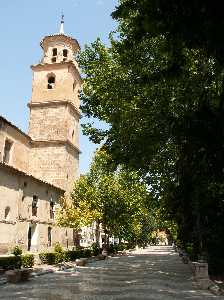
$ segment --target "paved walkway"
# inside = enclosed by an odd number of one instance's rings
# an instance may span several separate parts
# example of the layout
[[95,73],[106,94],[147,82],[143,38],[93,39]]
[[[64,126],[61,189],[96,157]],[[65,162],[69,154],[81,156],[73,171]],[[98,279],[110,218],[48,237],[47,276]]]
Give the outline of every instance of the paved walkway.
[[183,264],[178,255],[173,251],[171,247],[163,246],[158,247],[152,247],[134,252],[129,256],[115,257],[104,261],[100,261],[93,263],[86,267],[76,269],[65,272],[44,275],[31,279],[28,283],[16,284],[7,284],[0,287],[0,300],[19,300],[23,299],[36,300],[118,300],[122,299],[133,300],[141,300],[154,299],[165,300],[176,299],[180,300],[191,299],[203,300],[218,299],[224,299],[223,296],[215,296],[206,291],[197,290],[193,287],[191,273],[188,265]]

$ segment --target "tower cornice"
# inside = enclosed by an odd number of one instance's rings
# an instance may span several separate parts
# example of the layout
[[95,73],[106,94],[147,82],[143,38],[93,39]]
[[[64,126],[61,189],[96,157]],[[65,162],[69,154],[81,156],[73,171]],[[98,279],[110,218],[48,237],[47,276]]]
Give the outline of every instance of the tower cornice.
[[76,107],[72,101],[64,99],[64,100],[45,101],[44,102],[42,101],[32,101],[27,104],[27,105],[29,108],[36,107],[45,107],[54,106],[58,106],[62,105],[63,106],[69,106],[79,117],[80,119],[81,115],[80,110]]
[[77,146],[72,143],[67,139],[68,140],[33,140],[33,138],[31,142],[32,146],[38,146],[38,147],[42,145],[44,146],[49,145],[64,145],[64,146],[66,145],[70,147],[72,149],[76,151],[77,151],[80,155],[81,151]]
[[54,68],[58,68],[58,69],[62,68],[66,66],[69,68],[69,67],[73,68],[74,71],[79,81],[80,85],[84,84],[83,83],[82,79],[80,75],[80,73],[78,69],[74,63],[73,61],[61,61],[63,62],[47,63],[41,63],[33,65],[31,65],[31,69],[34,71],[49,70],[53,70]]

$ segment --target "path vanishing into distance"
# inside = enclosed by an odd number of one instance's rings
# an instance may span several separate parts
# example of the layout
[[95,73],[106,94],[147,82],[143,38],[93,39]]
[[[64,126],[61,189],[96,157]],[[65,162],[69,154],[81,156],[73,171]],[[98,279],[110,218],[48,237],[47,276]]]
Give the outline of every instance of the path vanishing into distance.
[[154,299],[165,300],[176,299],[180,300],[191,299],[224,299],[224,296],[216,296],[207,291],[197,290],[194,286],[192,276],[189,265],[183,264],[177,253],[170,246],[152,246],[145,249],[141,249],[133,252],[129,255],[110,258],[104,261],[98,261],[91,263],[86,267],[78,267],[72,270],[61,271],[32,278],[29,282],[17,284],[7,284],[0,286],[0,300],[18,300],[22,299],[37,300],[115,300],[123,299],[134,300],[141,300]]

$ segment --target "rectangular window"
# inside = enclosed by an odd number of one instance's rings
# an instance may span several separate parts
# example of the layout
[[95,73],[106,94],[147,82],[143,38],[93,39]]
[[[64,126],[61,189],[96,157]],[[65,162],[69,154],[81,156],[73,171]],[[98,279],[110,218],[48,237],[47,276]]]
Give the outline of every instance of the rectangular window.
[[33,196],[32,207],[32,216],[37,216],[37,207],[38,209],[37,205],[38,201],[38,197],[35,195]]
[[50,247],[51,246],[52,236],[52,228],[50,227],[48,227],[48,246]]
[[4,151],[3,162],[5,163],[9,163],[10,159],[10,153],[12,148],[13,142],[12,142],[7,139],[5,141]]
[[52,200],[50,203],[50,219],[54,219],[54,203]]
[[52,51],[53,56],[57,56],[57,48],[53,48]]
[[63,52],[63,56],[67,58],[68,54],[68,50],[66,49],[64,49]]

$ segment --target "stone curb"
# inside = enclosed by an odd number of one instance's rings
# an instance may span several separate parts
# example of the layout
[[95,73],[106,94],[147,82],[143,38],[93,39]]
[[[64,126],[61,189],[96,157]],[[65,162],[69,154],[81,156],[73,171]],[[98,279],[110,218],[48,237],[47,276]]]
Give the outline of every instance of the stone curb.
[[[44,270],[38,272],[37,269],[35,272],[35,268],[32,272],[31,271],[30,278],[33,278],[48,274],[53,273],[57,273],[55,272],[62,271],[68,269],[75,268],[79,268],[79,266],[76,266],[75,261],[74,263],[68,262],[69,263],[64,262],[66,263],[61,263],[57,265],[52,269],[48,269]],[[101,261],[101,259],[100,259],[96,256],[97,257],[93,257],[87,258],[87,264],[92,263],[97,261]],[[127,251],[126,251],[122,253],[116,253],[115,255],[111,256],[107,256],[106,259],[112,258],[113,257],[127,255]],[[1,280],[0,278],[0,286],[2,285],[7,284],[7,282],[6,278],[2,278]]]
[[[219,296],[224,295],[224,289],[220,288],[217,284],[208,277],[208,279],[206,279],[206,284],[207,288],[204,288],[205,285],[204,284],[203,279],[196,279],[194,275],[193,285],[199,289],[202,290],[208,290],[213,294],[217,296]],[[193,265],[191,260],[187,257],[188,261],[186,263],[183,259],[184,256],[187,256],[183,250],[174,247],[174,251],[177,252],[182,259],[183,263],[188,264],[188,265],[190,268],[193,275]]]
[[51,269],[49,270],[44,270],[39,272],[35,272],[35,270],[31,273],[31,277],[36,277],[47,274],[54,273],[55,271]]

